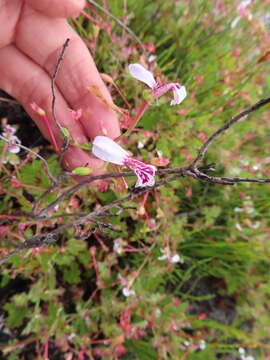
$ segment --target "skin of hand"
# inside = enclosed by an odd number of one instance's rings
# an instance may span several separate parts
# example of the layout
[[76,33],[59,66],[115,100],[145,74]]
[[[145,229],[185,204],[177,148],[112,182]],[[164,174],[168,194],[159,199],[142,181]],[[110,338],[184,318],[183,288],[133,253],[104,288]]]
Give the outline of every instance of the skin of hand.
[[[29,105],[34,102],[44,109],[50,120],[57,143],[61,146],[62,141],[57,128],[52,119],[51,108],[52,95],[51,90],[51,78],[66,38],[71,39],[56,79],[56,101],[55,112],[58,123],[68,129],[75,141],[81,144],[89,143],[96,135],[102,135],[101,129],[105,128],[108,136],[114,139],[120,135],[118,120],[113,110],[89,91],[89,87],[97,89],[108,104],[113,103],[110,95],[100,76],[92,58],[87,48],[81,39],[67,22],[66,17],[76,17],[85,4],[85,0],[0,0],[0,22],[1,26],[0,37],[0,88],[8,93],[19,101],[37,125],[45,138],[49,139],[48,131],[43,122]],[[87,166],[94,169],[102,166],[102,161],[92,157],[90,153],[71,145],[64,155],[64,166],[69,170],[82,166]],[[73,119],[69,109],[82,109],[82,117],[78,120]]]

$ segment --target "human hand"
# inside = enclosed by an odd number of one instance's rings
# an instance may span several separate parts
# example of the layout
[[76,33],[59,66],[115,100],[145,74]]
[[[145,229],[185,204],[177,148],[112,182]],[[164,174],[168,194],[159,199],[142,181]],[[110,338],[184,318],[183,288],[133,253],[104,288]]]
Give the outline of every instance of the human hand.
[[[61,69],[56,78],[56,101],[55,112],[58,123],[63,127],[67,128],[76,142],[83,144],[87,143],[97,135],[101,135],[101,126],[106,129],[109,137],[114,138],[118,137],[120,133],[118,122],[115,114],[111,108],[105,105],[94,95],[89,92],[88,87],[97,87],[108,103],[112,103],[111,97],[98,72],[89,51],[81,39],[68,24],[65,17],[76,17],[85,4],[85,0],[0,0],[0,22],[1,26],[0,39],[0,87],[19,101],[35,122],[44,136],[49,140],[48,130],[43,122],[31,108],[30,104],[34,102],[44,109],[49,118],[57,143],[61,146],[62,141],[59,132],[53,120],[51,110],[52,95],[51,90],[51,78],[64,43],[68,37],[70,41]],[[101,161],[95,158],[90,157],[88,153],[78,147],[70,146],[66,152],[64,158],[65,167],[69,170],[82,166],[97,168],[101,166]],[[69,109],[82,109],[82,117],[78,120],[74,120]]]

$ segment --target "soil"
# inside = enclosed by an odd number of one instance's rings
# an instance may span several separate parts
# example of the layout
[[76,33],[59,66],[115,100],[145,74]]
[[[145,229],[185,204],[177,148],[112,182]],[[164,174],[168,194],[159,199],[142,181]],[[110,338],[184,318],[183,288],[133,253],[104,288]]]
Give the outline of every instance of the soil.
[[17,129],[16,136],[21,140],[23,145],[27,147],[44,146],[48,144],[48,143],[42,136],[39,130],[33,121],[25,111],[21,105],[17,103],[15,99],[14,99],[4,92],[5,91],[0,90],[0,98],[8,100],[6,101],[0,100],[0,119],[6,118],[9,125],[16,125]]

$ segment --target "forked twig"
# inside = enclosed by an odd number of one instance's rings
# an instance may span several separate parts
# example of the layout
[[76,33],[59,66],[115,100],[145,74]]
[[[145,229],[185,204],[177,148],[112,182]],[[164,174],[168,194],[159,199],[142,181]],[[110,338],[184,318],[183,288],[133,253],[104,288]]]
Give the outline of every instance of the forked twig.
[[204,156],[209,147],[212,143],[218,136],[222,134],[234,124],[241,119],[256,110],[269,103],[270,103],[270,97],[263,99],[252,105],[242,112],[235,116],[209,137],[203,145],[199,151],[197,156],[192,165],[195,167],[197,167],[198,162],[203,159]]

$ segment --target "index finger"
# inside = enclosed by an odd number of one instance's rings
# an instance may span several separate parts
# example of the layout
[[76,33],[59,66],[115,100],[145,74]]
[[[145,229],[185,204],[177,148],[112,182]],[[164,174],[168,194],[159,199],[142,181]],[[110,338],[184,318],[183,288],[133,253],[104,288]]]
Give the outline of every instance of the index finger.
[[[96,88],[108,104],[112,104],[112,100],[108,91],[100,76],[92,58],[86,46],[80,38],[64,19],[57,19],[48,17],[26,5],[25,5],[17,31],[15,42],[17,47],[26,54],[35,62],[45,69],[49,74],[53,73],[63,45],[67,37],[70,38],[70,44],[60,71],[56,80],[57,85],[70,107],[75,109],[82,108],[82,116],[80,120],[88,137],[92,138],[102,133],[102,128],[106,129],[108,136],[114,138],[118,137],[120,133],[118,121],[113,110],[95,95],[89,92],[89,87]],[[32,35],[37,33],[37,37]]]

